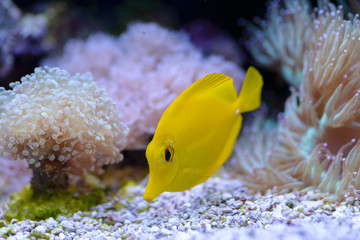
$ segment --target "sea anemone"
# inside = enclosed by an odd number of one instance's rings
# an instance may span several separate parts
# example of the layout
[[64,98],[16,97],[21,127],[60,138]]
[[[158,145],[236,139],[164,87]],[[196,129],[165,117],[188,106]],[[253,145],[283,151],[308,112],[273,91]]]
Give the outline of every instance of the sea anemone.
[[357,16],[350,20],[345,20],[343,14],[341,6],[337,8],[331,3],[326,3],[320,10],[314,13],[314,28],[312,34],[314,39],[304,57],[302,76],[303,80],[297,91],[294,87],[285,107],[285,111],[279,122],[275,140],[269,151],[265,168],[279,177],[271,178],[265,174],[255,184],[261,191],[270,186],[277,186],[281,188],[303,188],[309,186],[316,186],[323,192],[334,193],[331,199],[340,199],[344,197],[344,193],[360,186],[360,101],[359,97],[360,89],[360,63],[359,59],[360,45],[360,22]]
[[94,75],[95,81],[106,89],[122,114],[126,123],[130,129],[126,149],[144,149],[151,135],[155,132],[156,126],[163,112],[176,97],[187,87],[200,78],[209,73],[220,72],[229,75],[235,79],[238,89],[244,77],[244,72],[234,63],[227,61],[222,57],[217,55],[211,55],[207,57],[189,41],[189,37],[185,32],[169,30],[155,23],[134,23],[128,26],[128,30],[117,38],[104,33],[93,34],[86,40],[72,40],[66,45],[63,55],[59,58],[47,59],[46,64],[62,67],[72,73],[91,71]]
[[81,185],[84,181],[84,173],[98,173],[104,164],[112,164],[122,160],[121,150],[125,145],[125,141],[128,130],[117,113],[116,107],[108,96],[105,90],[95,84],[90,73],[70,75],[67,71],[56,68],[36,68],[34,73],[21,78],[21,81],[10,84],[11,90],[0,89],[0,151],[4,156],[17,160],[26,160],[33,172],[32,184],[40,188],[53,187],[67,188],[73,184]]
[[247,28],[251,36],[246,45],[250,53],[257,62],[262,65],[280,72],[287,83],[293,86],[299,86],[302,80],[302,72],[304,61],[304,54],[307,51],[312,40],[312,28],[311,3],[307,0],[284,1],[276,0],[269,3],[267,20],[263,20],[257,25],[249,24]]
[[[244,125],[239,138],[234,147],[233,153],[226,165],[229,170],[234,171],[241,176],[247,186],[254,189],[260,189],[262,190],[272,188],[277,180],[276,179],[280,177],[277,171],[271,169],[268,162],[269,156],[274,143],[268,139],[274,139],[277,133],[277,125],[274,120],[265,118],[265,111],[261,110],[255,112],[250,125]],[[262,181],[267,177],[268,181]]]

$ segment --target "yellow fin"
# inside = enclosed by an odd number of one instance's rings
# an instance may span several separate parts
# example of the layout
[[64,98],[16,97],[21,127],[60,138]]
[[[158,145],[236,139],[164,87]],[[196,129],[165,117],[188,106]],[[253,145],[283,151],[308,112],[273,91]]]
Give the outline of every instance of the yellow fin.
[[235,102],[237,98],[237,94],[235,89],[233,85],[233,79],[228,76],[224,74],[218,73],[213,73],[205,76],[194,83],[183,92],[178,98],[185,98],[194,96],[198,96],[203,94],[207,94],[216,96],[231,102]]
[[240,110],[240,113],[251,111],[256,109],[260,107],[261,101],[261,92],[263,84],[263,80],[262,76],[257,69],[252,66],[248,68],[238,99],[236,101],[236,108]]

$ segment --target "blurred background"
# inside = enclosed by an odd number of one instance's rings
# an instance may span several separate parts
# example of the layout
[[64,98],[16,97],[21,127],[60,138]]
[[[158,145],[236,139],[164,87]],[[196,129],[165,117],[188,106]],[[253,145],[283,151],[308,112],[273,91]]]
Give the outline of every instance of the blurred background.
[[[246,21],[252,22],[255,16],[263,17],[266,10],[265,0],[256,0],[249,2],[227,0],[223,1],[217,0],[188,0],[184,1],[168,0],[94,0],[86,1],[82,0],[68,1],[61,0],[55,1],[44,0],[40,1],[30,0],[3,0],[1,18],[2,34],[13,35],[13,42],[10,51],[2,44],[2,54],[8,53],[13,55],[12,66],[7,66],[0,76],[1,85],[6,87],[10,81],[18,81],[24,74],[33,72],[34,67],[38,66],[41,59],[54,52],[61,50],[68,39],[77,38],[87,38],[91,33],[99,31],[107,32],[117,36],[126,30],[128,23],[138,20],[158,22],[165,27],[178,30],[183,29],[189,33],[193,42],[207,54],[214,53],[221,53],[231,60],[247,67],[252,62],[242,44],[244,36],[244,25]],[[19,31],[27,31],[27,33],[13,33],[14,28],[19,21],[28,28]],[[6,37],[1,37],[0,41],[6,41]],[[228,46],[226,50],[221,50],[224,46]]]

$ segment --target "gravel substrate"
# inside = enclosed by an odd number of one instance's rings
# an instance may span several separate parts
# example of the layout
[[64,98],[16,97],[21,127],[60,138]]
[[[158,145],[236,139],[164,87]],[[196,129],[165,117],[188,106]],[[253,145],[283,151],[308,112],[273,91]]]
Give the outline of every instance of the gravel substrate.
[[4,208],[0,209],[0,239],[41,239],[172,239],[263,239],[295,239],[359,239],[360,233],[360,202],[357,198],[351,197],[340,203],[336,204],[324,201],[321,195],[312,190],[300,193],[285,193],[281,194],[274,191],[268,191],[265,195],[251,194],[243,187],[240,181],[222,177],[212,177],[208,181],[185,192],[161,194],[155,201],[148,203],[142,197],[145,188],[143,184],[127,187],[124,193],[105,204],[98,206],[89,212],[79,212],[68,218],[61,216],[56,219],[51,218],[39,222],[27,220],[23,221],[12,220],[10,224],[6,224],[2,219]]

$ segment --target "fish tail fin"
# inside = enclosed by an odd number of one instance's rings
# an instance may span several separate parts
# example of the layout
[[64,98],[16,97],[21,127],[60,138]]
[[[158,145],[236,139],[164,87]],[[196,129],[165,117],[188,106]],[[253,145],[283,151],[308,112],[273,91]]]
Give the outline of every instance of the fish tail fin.
[[256,109],[260,107],[261,101],[261,92],[263,84],[263,80],[262,76],[259,72],[255,67],[250,66],[247,71],[241,90],[241,91],[235,103],[236,107],[236,111],[237,113],[241,113],[251,111]]

